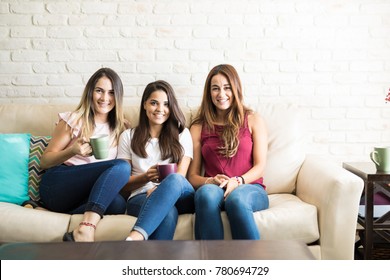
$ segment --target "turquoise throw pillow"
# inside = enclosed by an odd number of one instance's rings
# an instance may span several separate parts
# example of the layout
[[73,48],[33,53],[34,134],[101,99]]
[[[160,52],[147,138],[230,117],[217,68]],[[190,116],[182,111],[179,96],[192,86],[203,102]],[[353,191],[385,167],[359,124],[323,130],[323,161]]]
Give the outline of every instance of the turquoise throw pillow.
[[20,204],[29,199],[28,192],[28,166],[29,160],[30,138],[30,134],[0,134],[0,155],[1,159],[0,168],[0,202],[7,202],[21,205]]

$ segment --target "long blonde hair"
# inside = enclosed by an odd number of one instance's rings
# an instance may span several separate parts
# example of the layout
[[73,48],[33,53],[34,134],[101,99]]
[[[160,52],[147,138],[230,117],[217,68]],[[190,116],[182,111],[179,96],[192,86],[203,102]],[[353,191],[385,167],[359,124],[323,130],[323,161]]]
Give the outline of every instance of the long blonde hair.
[[226,157],[233,157],[237,152],[239,144],[239,135],[240,129],[244,124],[245,114],[246,114],[252,111],[243,105],[243,96],[241,82],[237,72],[233,66],[226,64],[220,64],[222,65],[215,66],[209,73],[206,79],[201,105],[199,110],[191,125],[196,124],[200,124],[210,131],[214,131],[214,125],[217,124],[217,110],[211,98],[211,81],[214,76],[218,74],[221,74],[226,77],[231,87],[233,97],[231,105],[226,114],[225,119],[225,124],[223,130],[220,135],[220,137],[223,143],[221,147],[219,147],[221,154]]
[[124,94],[122,81],[116,72],[109,68],[101,68],[94,73],[89,79],[85,87],[80,103],[72,114],[73,123],[82,123],[81,133],[79,137],[89,139],[92,135],[95,128],[95,118],[94,120],[95,113],[93,103],[93,93],[98,80],[103,77],[107,77],[111,82],[114,90],[115,106],[108,114],[108,121],[110,129],[113,135],[115,145],[118,144],[120,134],[125,130],[123,108],[123,96]]

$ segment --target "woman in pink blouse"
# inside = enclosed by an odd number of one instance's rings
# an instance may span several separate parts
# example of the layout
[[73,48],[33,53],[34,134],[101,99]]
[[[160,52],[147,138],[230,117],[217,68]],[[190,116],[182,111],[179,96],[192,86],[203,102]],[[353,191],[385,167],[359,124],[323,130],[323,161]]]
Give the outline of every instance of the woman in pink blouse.
[[[252,111],[243,105],[243,95],[240,79],[234,67],[224,64],[213,68],[206,79],[201,106],[190,128],[194,147],[194,157],[189,169],[189,180],[196,190],[195,197],[195,239],[224,239],[224,234],[221,216],[221,211],[226,211],[230,224],[233,239],[260,239],[260,235],[254,219],[253,212],[269,208],[269,200],[263,184],[263,173],[265,165],[267,152],[267,131],[263,120],[259,114]],[[203,165],[204,174],[201,173]]]
[[[41,169],[47,169],[42,178],[40,185],[40,195],[44,207],[52,211],[72,214],[83,213],[83,220],[77,229],[72,232],[65,232],[63,241],[94,241],[96,226],[104,214],[124,214],[126,207],[126,200],[118,193],[127,182],[130,175],[130,165],[124,160],[116,159],[119,136],[125,129],[125,122],[122,109],[123,97],[123,85],[117,73],[108,68],[101,68],[91,76],[86,85],[79,105],[73,112],[59,113],[59,120],[55,128],[52,138],[41,159]],[[96,159],[92,154],[92,149],[88,139],[99,134],[108,134],[110,141],[109,156],[105,159]]]

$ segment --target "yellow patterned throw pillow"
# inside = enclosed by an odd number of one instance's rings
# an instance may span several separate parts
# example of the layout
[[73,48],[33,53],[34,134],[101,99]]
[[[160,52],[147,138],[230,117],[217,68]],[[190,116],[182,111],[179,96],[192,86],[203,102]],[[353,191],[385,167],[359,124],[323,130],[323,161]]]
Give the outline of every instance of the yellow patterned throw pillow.
[[28,169],[29,174],[28,187],[28,193],[30,198],[34,201],[40,201],[39,188],[39,184],[41,180],[41,176],[45,171],[40,169],[40,159],[51,138],[50,136],[31,136],[30,141],[30,149]]

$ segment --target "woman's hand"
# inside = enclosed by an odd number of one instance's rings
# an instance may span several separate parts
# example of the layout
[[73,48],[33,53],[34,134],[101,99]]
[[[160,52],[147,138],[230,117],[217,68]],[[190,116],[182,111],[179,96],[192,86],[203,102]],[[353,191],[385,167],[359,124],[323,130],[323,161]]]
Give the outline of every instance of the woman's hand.
[[223,183],[225,188],[224,198],[226,199],[227,197],[232,191],[238,187],[240,183],[238,182],[236,178],[230,178]]
[[226,199],[229,194],[236,188],[238,187],[240,183],[239,182],[236,178],[230,178],[227,176],[223,174],[218,174],[214,177],[211,177],[206,180],[205,184],[210,183],[219,185],[219,187],[225,189],[224,198]]
[[77,139],[79,140],[75,141],[71,148],[72,152],[76,155],[80,155],[85,157],[93,155],[92,154],[92,149],[91,144],[82,139]]
[[154,165],[150,167],[145,174],[147,181],[151,181],[152,182],[157,183],[159,182],[158,177],[159,179],[159,174],[157,169],[157,165]]
[[213,177],[213,181],[212,181],[213,183],[218,185],[222,188],[226,185],[227,181],[228,179],[229,181],[229,177],[223,174],[217,174],[217,175]]
[[223,174],[217,174],[216,176],[207,178],[204,183],[205,184],[212,184],[219,185],[223,189],[229,179],[229,177]]

